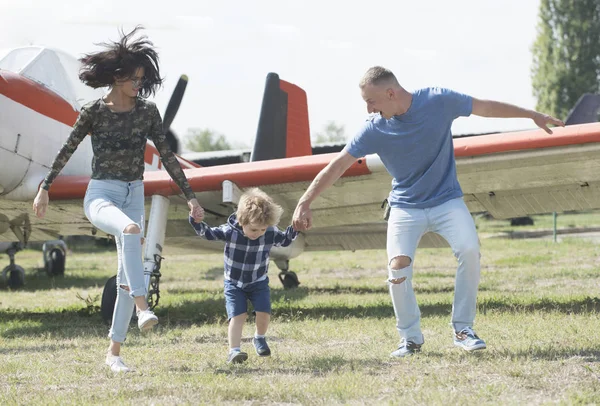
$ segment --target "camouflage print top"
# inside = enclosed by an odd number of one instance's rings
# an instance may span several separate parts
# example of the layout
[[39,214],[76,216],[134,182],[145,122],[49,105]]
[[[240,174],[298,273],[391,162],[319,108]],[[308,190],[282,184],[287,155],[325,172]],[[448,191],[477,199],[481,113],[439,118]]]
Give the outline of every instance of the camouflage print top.
[[144,158],[147,136],[152,140],[160,154],[163,165],[171,177],[177,184],[188,200],[196,198],[179,163],[170,148],[163,130],[162,122],[159,111],[154,103],[137,97],[135,107],[129,112],[118,113],[111,111],[102,99],[91,102],[82,107],[80,114],[69,137],[62,147],[55,159],[41,187],[47,190],[86,135],[90,133],[93,151],[92,170],[92,179],[106,179],[121,180],[126,182],[142,179],[145,167]]

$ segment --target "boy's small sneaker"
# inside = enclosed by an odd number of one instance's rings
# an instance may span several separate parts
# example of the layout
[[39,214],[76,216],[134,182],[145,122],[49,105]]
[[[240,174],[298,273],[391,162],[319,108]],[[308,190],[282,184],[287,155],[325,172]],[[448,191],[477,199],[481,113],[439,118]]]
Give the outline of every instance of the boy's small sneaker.
[[148,310],[141,311],[137,314],[138,320],[138,325],[139,329],[143,332],[151,330],[158,322],[158,318],[151,310],[147,309]]
[[473,331],[471,327],[466,327],[459,332],[455,332],[454,337],[454,345],[462,348],[467,351],[473,351],[483,349],[487,348],[486,347],[485,341],[479,338],[475,332]]
[[255,348],[257,355],[258,355],[262,357],[266,357],[271,355],[271,351],[264,337],[255,338],[257,337],[253,338],[253,344]]
[[127,367],[120,356],[116,356],[109,354],[108,353],[105,363],[110,367],[111,371],[116,372],[114,373],[119,373],[124,372],[122,373],[130,372],[130,368]]
[[242,363],[247,360],[248,356],[247,352],[243,352],[238,350],[233,350],[235,351],[230,351],[228,357],[227,362],[230,363]]
[[390,355],[391,357],[402,358],[420,352],[422,344],[417,344],[412,341],[407,341],[403,338],[397,350],[393,351]]

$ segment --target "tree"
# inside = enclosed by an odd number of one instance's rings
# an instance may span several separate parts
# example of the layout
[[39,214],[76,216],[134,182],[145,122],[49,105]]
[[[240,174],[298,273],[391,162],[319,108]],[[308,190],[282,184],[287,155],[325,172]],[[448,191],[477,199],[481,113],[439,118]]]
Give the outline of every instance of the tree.
[[334,142],[346,142],[346,137],[344,133],[344,126],[337,125],[334,121],[329,121],[327,125],[324,128],[322,132],[316,133],[313,139],[314,143],[316,144]]
[[533,57],[532,76],[533,92],[537,100],[536,109],[564,120],[582,94],[598,92],[600,75],[600,0],[541,0],[539,12],[538,33],[537,38],[532,48]]
[[190,128],[186,136],[186,149],[196,152],[214,151],[221,150],[227,150],[231,149],[230,143],[226,140],[225,136],[209,129]]

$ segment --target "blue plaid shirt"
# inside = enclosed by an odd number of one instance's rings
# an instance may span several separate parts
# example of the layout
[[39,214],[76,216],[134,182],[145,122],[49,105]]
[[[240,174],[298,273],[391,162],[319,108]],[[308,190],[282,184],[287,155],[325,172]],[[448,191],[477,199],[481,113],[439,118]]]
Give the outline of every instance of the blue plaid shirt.
[[224,254],[224,277],[241,288],[253,283],[264,280],[267,276],[270,250],[274,246],[289,246],[299,233],[290,226],[283,232],[274,226],[268,227],[264,235],[255,240],[251,240],[244,235],[241,225],[237,221],[236,215],[232,214],[228,219],[227,223],[217,227],[210,227],[204,222],[196,223],[192,217],[188,219],[198,235],[210,240],[216,240],[225,241]]

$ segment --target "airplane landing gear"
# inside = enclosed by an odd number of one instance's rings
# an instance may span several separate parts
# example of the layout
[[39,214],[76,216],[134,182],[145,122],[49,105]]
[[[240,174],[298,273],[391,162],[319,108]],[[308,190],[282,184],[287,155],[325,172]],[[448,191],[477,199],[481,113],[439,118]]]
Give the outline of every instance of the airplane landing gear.
[[20,243],[14,243],[12,247],[6,251],[10,259],[10,264],[2,270],[2,277],[6,284],[12,289],[16,289],[20,288],[24,285],[25,281],[25,273],[24,269],[20,266],[15,264],[15,253],[22,249]]
[[66,249],[66,245],[64,241],[60,240],[53,241],[48,241],[44,243],[42,247],[44,262],[44,267],[49,277],[63,276],[65,271]]
[[104,287],[102,295],[100,313],[101,311],[101,316],[104,321],[109,324],[111,323],[117,296],[116,275],[115,275],[108,279]]
[[275,260],[274,262],[281,271],[278,276],[285,290],[286,289],[293,289],[298,287],[300,283],[297,276],[295,272],[289,270],[289,260]]
[[[164,258],[161,255],[165,237],[169,200],[163,196],[153,195],[150,213],[148,220],[148,227],[146,237],[144,253],[144,274],[146,283],[148,287],[148,294],[147,301],[150,309],[154,309],[159,302],[160,297],[159,282],[162,275],[160,272],[161,262]],[[117,296],[116,274],[106,282],[102,295],[101,306],[101,315],[104,321],[111,323]]]

